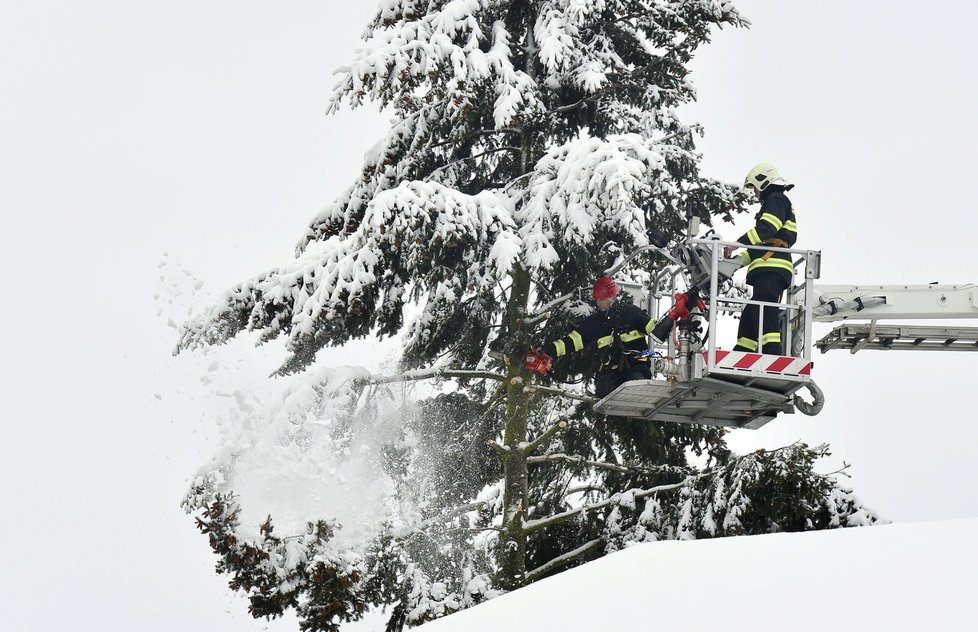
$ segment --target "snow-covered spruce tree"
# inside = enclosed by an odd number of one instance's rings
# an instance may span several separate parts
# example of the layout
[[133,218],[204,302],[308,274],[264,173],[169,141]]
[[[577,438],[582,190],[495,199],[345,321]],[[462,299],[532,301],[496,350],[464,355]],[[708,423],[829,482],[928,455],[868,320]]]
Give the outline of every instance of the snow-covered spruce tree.
[[[457,379],[459,391],[422,404],[422,413],[407,425],[421,449],[391,448],[390,467],[416,481],[402,491],[421,497],[419,521],[412,531],[390,530],[354,565],[328,562],[320,572],[302,570],[295,560],[328,561],[329,523],[311,524],[308,537],[289,541],[290,551],[261,554],[227,538],[234,523],[234,501],[200,478],[186,505],[200,515],[226,570],[253,594],[268,595],[276,572],[288,597],[262,598],[254,614],[265,617],[292,605],[304,613],[304,629],[334,630],[336,620],[357,615],[366,603],[395,605],[390,629],[424,622],[595,556],[626,541],[820,526],[813,517],[827,497],[837,498],[825,513],[844,523],[860,510],[829,481],[811,474],[812,449],[797,447],[785,468],[762,469],[735,493],[709,488],[708,478],[730,482],[750,461],[729,456],[719,431],[700,427],[594,419],[580,389],[538,382],[512,356],[563,331],[590,307],[566,296],[589,284],[621,254],[646,245],[653,228],[677,235],[690,211],[705,220],[743,208],[733,186],[701,176],[694,141],[698,129],[677,119],[676,107],[695,98],[685,65],[715,27],[746,24],[729,2],[709,0],[383,0],[352,65],[341,69],[331,108],[374,102],[394,112],[389,134],[369,152],[354,184],[311,223],[292,262],[237,285],[213,311],[186,327],[179,349],[224,343],[243,330],[257,331],[262,342],[284,336],[289,353],[278,374],[303,373],[321,349],[363,337],[403,336],[402,376],[359,376],[349,384],[355,390],[395,379]],[[805,498],[788,498],[766,519],[751,517],[751,493],[762,496],[789,469],[804,479]],[[710,454],[711,470],[698,473],[686,461],[688,451]],[[580,372],[584,355],[558,367],[557,378]],[[721,511],[737,516],[724,531],[709,527]],[[657,264],[648,257],[633,266],[638,278]],[[405,322],[404,307],[411,302],[421,308],[418,317]],[[269,521],[264,538],[276,547]]]

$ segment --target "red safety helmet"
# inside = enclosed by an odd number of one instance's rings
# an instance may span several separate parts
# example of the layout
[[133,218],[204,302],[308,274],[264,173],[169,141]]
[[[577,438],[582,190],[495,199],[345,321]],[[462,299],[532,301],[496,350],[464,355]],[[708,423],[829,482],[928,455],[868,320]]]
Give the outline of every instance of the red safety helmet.
[[619,287],[611,277],[603,276],[598,279],[594,284],[592,290],[592,295],[595,300],[615,298],[619,292]]

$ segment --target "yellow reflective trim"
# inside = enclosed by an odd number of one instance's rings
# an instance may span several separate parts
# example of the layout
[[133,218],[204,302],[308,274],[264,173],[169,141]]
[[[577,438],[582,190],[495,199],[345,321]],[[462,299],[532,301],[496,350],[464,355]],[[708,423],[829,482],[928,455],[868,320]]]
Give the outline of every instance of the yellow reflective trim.
[[566,347],[565,343],[561,340],[556,340],[554,344],[556,351],[558,357],[562,356],[566,354]]
[[598,339],[597,344],[598,348],[609,346],[613,341],[613,335],[608,335],[610,336],[605,336]]
[[751,261],[751,256],[750,251],[746,250],[738,254],[742,262],[742,265],[748,265]]
[[645,327],[645,331],[647,335],[648,334],[654,329],[655,324],[654,320],[650,318],[648,322]]
[[751,245],[758,245],[761,241],[755,228],[751,228],[746,234],[747,238]]
[[775,227],[776,230],[780,230],[784,223],[776,216],[770,213],[765,213],[761,216],[760,220],[766,221],[770,224]]
[[580,351],[584,346],[582,337],[580,333],[575,330],[570,333],[569,336],[573,342],[574,346],[574,351]]
[[758,346],[757,341],[746,337],[738,338],[737,346],[741,346],[746,348],[752,351],[756,351]]
[[794,232],[797,232],[797,223],[793,221],[790,220],[784,223],[784,229]]
[[766,344],[776,342],[781,343],[781,335],[779,331],[774,333],[767,333],[762,336],[762,344]]
[[766,260],[762,259],[757,259],[751,263],[748,269],[750,271],[759,268],[771,268],[784,269],[793,272],[794,268],[792,262],[787,260],[772,257]]
[[620,339],[624,342],[629,342],[636,339],[643,338],[645,334],[637,330],[633,330],[628,332],[619,334]]

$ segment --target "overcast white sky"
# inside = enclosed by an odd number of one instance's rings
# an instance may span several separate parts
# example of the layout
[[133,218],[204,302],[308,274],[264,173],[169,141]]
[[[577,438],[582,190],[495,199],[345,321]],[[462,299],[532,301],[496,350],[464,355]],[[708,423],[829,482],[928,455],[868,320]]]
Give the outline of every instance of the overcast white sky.
[[[3,417],[0,433],[1,532],[8,545],[0,576],[0,606],[11,629],[261,630],[269,625],[246,617],[244,601],[228,596],[205,542],[178,507],[189,477],[212,455],[219,437],[207,415],[214,403],[190,395],[206,360],[168,358],[175,336],[157,313],[161,258],[182,265],[203,283],[202,297],[288,258],[307,221],[352,180],[363,154],[384,132],[384,119],[370,112],[324,117],[334,67],[347,62],[373,4],[306,0],[283,3],[236,1],[37,0],[0,5],[0,203],[4,226]],[[686,116],[706,125],[704,169],[711,175],[738,182],[757,161],[773,161],[793,183],[802,247],[822,250],[824,283],[978,282],[975,253],[974,149],[978,143],[976,4],[963,1],[774,3],[751,0],[735,3],[755,23],[751,30],[724,30],[696,59],[694,78],[701,100]],[[894,521],[916,521],[978,516],[975,354],[836,352],[816,358],[815,377],[829,399],[820,417],[787,416],[757,432],[735,432],[731,442],[739,451],[803,441],[832,444],[835,456],[825,470],[852,462],[852,484],[870,506]],[[254,375],[269,373],[280,358],[272,348],[255,357]],[[336,352],[321,361],[346,364],[350,355]],[[268,629],[295,629],[279,621]]]

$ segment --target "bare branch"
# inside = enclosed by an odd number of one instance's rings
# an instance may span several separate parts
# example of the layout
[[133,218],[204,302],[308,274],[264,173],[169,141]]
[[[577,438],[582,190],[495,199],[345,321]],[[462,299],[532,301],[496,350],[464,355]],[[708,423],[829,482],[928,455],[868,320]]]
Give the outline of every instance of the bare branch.
[[429,518],[411,527],[401,530],[394,535],[398,539],[405,539],[411,537],[416,534],[433,525],[448,521],[461,515],[480,508],[489,504],[489,500],[483,500],[462,505],[439,515]]
[[827,473],[823,476],[829,477],[830,476],[841,475],[851,479],[851,475],[847,471],[852,466],[844,461],[843,462],[843,466],[835,471]]
[[522,179],[530,177],[534,175],[535,171],[530,171],[514,178],[504,185],[503,190],[507,190]]
[[444,529],[441,533],[479,533],[487,531],[494,531],[502,533],[508,531],[502,527],[492,526],[485,526],[481,527]]
[[542,565],[530,571],[526,575],[527,584],[544,577],[552,571],[569,563],[592,549],[603,544],[603,540],[599,538],[587,543],[575,549],[557,557]]
[[603,486],[594,484],[584,484],[571,487],[569,487],[563,491],[563,496],[566,496],[578,493],[594,491],[603,492],[607,492],[607,488]]
[[508,454],[509,448],[494,441],[490,440],[486,441],[486,445],[494,450],[501,458]]
[[570,455],[561,453],[533,456],[527,458],[527,463],[562,462],[579,465],[584,465],[600,469],[604,469],[622,473],[659,473],[670,470],[682,470],[673,466],[655,466],[651,467],[643,466],[624,465],[606,462],[585,460],[583,457]]
[[562,420],[557,425],[553,426],[536,439],[521,448],[523,453],[527,455],[531,454],[543,445],[547,443],[562,429],[567,428],[567,422]]
[[530,317],[542,316],[547,314],[554,308],[579,295],[578,292],[569,292],[559,297],[540,307],[529,315]]
[[425,178],[426,181],[438,173],[463,162],[476,159],[487,155],[504,151],[521,151],[521,147],[503,146],[484,151],[473,155],[460,158],[447,163],[431,171]]
[[381,384],[422,380],[443,377],[451,377],[473,379],[491,379],[499,381],[506,381],[506,376],[486,371],[463,370],[446,367],[437,367],[428,369],[407,371],[401,374],[389,376],[373,376],[364,380],[364,384]]
[[593,403],[599,401],[598,398],[580,394],[565,390],[537,385],[524,387],[524,391],[530,393],[539,393],[547,395],[561,396],[571,399],[588,403]]
[[648,11],[641,12],[637,12],[628,14],[609,21],[600,25],[602,28],[608,25],[631,20],[637,18],[646,17],[651,13]]
[[521,129],[509,128],[502,128],[500,129],[484,129],[475,131],[461,138],[447,140],[439,143],[433,144],[424,149],[429,150],[452,144],[463,143],[476,137],[481,136],[506,133],[511,134],[517,134],[521,132]]
[[530,328],[534,327],[540,323],[548,320],[551,316],[551,312],[544,312],[544,313],[524,319],[521,321],[526,327]]

